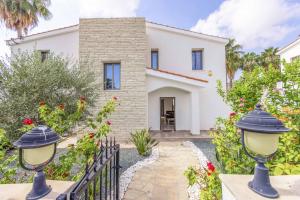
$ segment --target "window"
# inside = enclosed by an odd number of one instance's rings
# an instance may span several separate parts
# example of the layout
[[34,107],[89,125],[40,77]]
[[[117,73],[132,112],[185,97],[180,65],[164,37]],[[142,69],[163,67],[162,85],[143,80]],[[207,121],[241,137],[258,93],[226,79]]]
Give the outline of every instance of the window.
[[192,53],[192,69],[195,70],[202,70],[203,68],[203,51],[201,50],[193,50]]
[[40,50],[41,56],[41,61],[44,62],[47,58],[49,54],[49,50]]
[[120,63],[107,63],[105,64],[104,65],[104,89],[107,90],[119,90],[120,88]]
[[152,50],[151,53],[151,68],[154,69],[158,69],[158,50]]

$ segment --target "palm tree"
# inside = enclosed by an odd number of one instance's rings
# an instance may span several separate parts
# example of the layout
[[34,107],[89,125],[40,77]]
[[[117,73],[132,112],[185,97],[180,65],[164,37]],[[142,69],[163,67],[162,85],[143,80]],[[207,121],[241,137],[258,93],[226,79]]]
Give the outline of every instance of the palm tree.
[[235,75],[236,71],[241,67],[241,58],[242,50],[241,52],[242,46],[238,44],[237,45],[235,39],[229,39],[229,41],[226,45],[225,47],[226,51],[226,72],[227,76],[229,79],[229,88],[231,88],[233,84],[233,82]]
[[271,64],[275,69],[280,69],[280,56],[278,54],[279,49],[277,48],[271,47],[266,49],[261,53],[261,57],[260,59],[261,65],[267,69],[268,69]]
[[7,28],[17,31],[18,37],[21,38],[23,33],[27,34],[29,28],[33,28],[38,25],[39,20],[39,16],[47,20],[51,18],[52,16],[51,12],[47,8],[51,2],[50,0],[0,0],[0,20],[4,23]]
[[248,53],[247,53],[243,55],[242,60],[242,69],[246,71],[252,71],[252,70],[254,67],[259,65],[259,57],[256,53],[252,52]]

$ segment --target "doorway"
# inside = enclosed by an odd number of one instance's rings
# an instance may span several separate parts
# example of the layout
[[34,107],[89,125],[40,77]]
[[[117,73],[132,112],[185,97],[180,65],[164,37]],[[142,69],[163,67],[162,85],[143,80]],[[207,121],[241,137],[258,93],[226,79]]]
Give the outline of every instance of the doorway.
[[175,97],[160,97],[160,130],[163,131],[176,131],[175,106]]

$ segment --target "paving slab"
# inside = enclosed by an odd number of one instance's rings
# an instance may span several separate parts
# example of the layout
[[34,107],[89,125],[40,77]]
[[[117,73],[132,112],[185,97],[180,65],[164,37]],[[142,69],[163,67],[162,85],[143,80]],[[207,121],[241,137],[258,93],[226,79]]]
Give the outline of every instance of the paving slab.
[[188,198],[187,188],[188,184],[186,179],[183,174],[186,169],[190,166],[199,166],[199,162],[196,156],[192,151],[190,147],[183,146],[182,142],[160,142],[158,146],[159,152],[159,156],[158,160],[151,164],[137,171],[134,176],[132,181],[129,185],[123,199],[126,200],[137,200],[135,199],[143,200],[187,200]]

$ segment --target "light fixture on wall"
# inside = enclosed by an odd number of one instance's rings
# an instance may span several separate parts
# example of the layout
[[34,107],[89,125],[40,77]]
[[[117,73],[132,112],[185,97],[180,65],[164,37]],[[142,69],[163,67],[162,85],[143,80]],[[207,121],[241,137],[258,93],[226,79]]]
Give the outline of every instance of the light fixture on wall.
[[269,170],[265,167],[264,163],[267,161],[275,154],[278,147],[279,137],[281,133],[287,132],[290,130],[284,126],[282,122],[274,117],[269,113],[262,110],[261,105],[257,104],[255,110],[254,110],[243,117],[236,123],[236,126],[241,129],[242,137],[242,142],[243,148],[248,156],[254,159],[257,163],[255,169],[254,176],[253,180],[249,182],[248,187],[257,193],[265,197],[272,198],[277,198],[279,195],[277,191],[271,186],[269,175]]
[[46,185],[45,175],[43,171],[44,167],[50,162],[52,161],[55,155],[56,151],[56,147],[57,143],[60,138],[58,135],[49,128],[45,126],[37,126],[30,131],[21,136],[19,140],[17,140],[14,144],[19,150],[19,160],[21,167],[27,170],[31,170],[36,171],[33,182],[33,186],[31,191],[26,197],[27,200],[34,200],[42,198],[46,195],[51,191],[51,186]]

